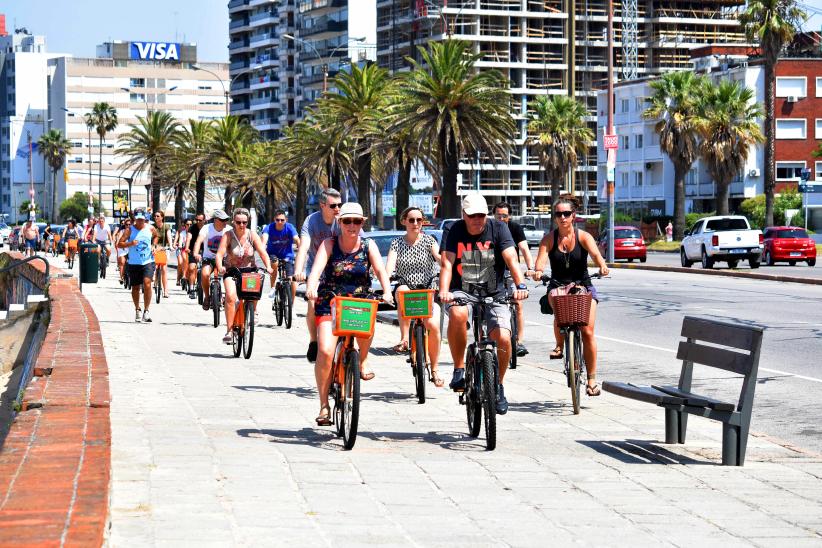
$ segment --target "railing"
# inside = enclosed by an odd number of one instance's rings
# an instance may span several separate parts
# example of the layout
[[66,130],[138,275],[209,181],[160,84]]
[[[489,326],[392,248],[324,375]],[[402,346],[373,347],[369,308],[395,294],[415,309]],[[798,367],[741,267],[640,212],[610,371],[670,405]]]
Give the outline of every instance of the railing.
[[0,274],[3,274],[30,262],[37,260],[43,261],[45,268],[45,286],[47,286],[50,275],[50,266],[48,261],[44,257],[35,255],[17,261],[1,269],[0,270]]

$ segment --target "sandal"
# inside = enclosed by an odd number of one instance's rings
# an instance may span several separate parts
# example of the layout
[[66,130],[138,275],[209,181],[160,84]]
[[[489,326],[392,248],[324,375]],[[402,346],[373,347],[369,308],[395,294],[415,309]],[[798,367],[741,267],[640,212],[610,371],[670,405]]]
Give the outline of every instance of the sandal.
[[550,352],[549,357],[551,359],[562,359],[563,357],[563,351],[562,347],[558,346],[557,346]]
[[327,405],[322,407],[319,415],[315,419],[318,426],[328,426],[332,425],[330,414],[330,406]]
[[403,353],[408,352],[409,348],[408,342],[406,341],[402,341],[391,348],[396,353]]
[[598,383],[593,384],[595,385],[587,385],[586,388],[586,394],[589,396],[597,396],[601,395],[601,391],[600,387]]
[[431,373],[430,378],[429,380],[437,387],[441,387],[445,384],[444,383],[443,379],[439,376],[438,371],[439,370],[432,370]]
[[363,370],[365,371],[361,371],[360,376],[361,380],[366,381],[372,380],[375,376],[374,372],[370,370]]

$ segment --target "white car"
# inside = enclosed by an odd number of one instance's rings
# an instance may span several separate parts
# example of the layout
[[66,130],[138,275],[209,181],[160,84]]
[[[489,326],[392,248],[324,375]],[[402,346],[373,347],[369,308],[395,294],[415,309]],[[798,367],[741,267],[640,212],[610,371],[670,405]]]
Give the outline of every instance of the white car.
[[10,235],[13,229],[8,225],[4,223],[0,223],[0,245],[6,244]]
[[751,229],[748,220],[743,216],[713,216],[698,220],[690,230],[686,231],[680,250],[681,263],[682,267],[687,268],[696,261],[700,261],[704,269],[711,269],[717,261],[727,262],[730,268],[736,268],[740,260],[747,260],[751,268],[759,268],[763,247],[763,233],[759,230]]

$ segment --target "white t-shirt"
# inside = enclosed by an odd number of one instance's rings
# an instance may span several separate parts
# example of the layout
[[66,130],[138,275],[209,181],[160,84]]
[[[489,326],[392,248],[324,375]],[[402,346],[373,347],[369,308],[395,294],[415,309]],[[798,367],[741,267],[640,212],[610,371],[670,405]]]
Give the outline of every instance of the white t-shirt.
[[206,224],[206,235],[203,244],[203,251],[202,256],[206,259],[215,259],[223,234],[229,229],[228,225],[222,230],[217,230],[214,225],[214,223]]
[[101,242],[109,240],[110,235],[109,228],[105,225],[101,228],[98,223],[94,228],[94,239]]

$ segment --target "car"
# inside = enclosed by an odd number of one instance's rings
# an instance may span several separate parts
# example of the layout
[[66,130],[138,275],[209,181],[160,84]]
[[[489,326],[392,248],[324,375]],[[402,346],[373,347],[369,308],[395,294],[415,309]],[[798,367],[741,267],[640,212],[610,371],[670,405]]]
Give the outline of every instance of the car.
[[544,234],[544,231],[538,229],[532,224],[522,224],[521,226],[524,232],[529,247],[537,247],[540,243]]
[[816,245],[814,240],[810,238],[804,228],[789,226],[767,227],[764,231],[764,241],[763,262],[771,267],[777,262],[788,262],[792,267],[799,261],[805,261],[812,268],[816,263]]
[[6,244],[12,231],[12,228],[4,222],[0,222],[0,245]]
[[441,231],[445,231],[450,228],[451,225],[455,222],[461,220],[460,218],[447,218],[437,222],[436,229]]
[[688,269],[694,262],[700,261],[703,269],[712,269],[716,261],[728,262],[729,268],[736,268],[740,260],[747,260],[751,269],[759,268],[763,246],[763,233],[759,230],[751,229],[748,219],[743,216],[710,216],[698,220],[691,229],[686,231],[680,247],[681,266]]
[[[614,226],[614,260],[626,260],[631,263],[636,259],[643,263],[647,261],[647,248],[641,232],[638,228],[631,226]],[[597,241],[597,244],[601,254],[605,257],[607,252],[608,242],[606,230]]]

